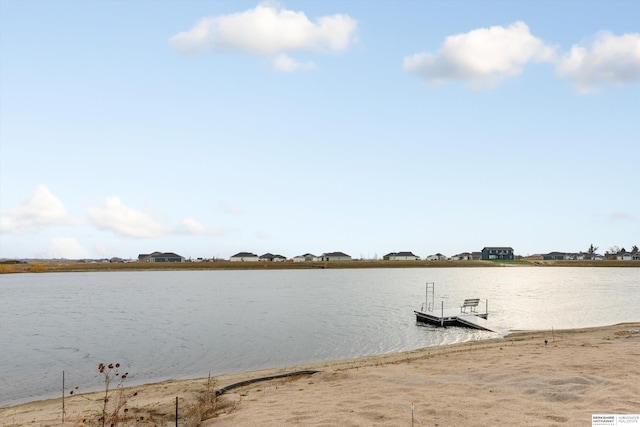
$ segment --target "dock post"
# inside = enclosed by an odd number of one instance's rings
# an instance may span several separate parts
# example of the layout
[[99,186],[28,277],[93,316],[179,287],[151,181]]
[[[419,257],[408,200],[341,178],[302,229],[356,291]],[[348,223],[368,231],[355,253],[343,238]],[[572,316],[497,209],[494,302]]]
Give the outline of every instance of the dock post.
[[441,305],[441,327],[445,326],[444,325],[444,303],[442,300]]

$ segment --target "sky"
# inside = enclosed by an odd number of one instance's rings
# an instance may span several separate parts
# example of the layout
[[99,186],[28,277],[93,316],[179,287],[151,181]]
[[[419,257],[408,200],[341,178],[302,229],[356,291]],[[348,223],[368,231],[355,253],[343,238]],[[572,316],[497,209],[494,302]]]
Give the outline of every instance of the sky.
[[389,252],[410,251],[419,256],[479,251],[486,246],[511,246],[518,255],[586,251],[592,243],[600,252],[640,245],[640,4],[637,0],[491,1],[238,1],[0,0],[0,258],[133,258],[156,251],[177,253],[187,258],[227,258],[240,251],[280,254],[290,258],[305,253],[345,252],[355,258],[380,258]]

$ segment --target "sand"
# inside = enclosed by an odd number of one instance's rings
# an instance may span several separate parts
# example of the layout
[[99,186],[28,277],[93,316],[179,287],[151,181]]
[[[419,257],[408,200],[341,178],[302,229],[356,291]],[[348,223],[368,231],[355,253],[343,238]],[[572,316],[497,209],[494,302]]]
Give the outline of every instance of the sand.
[[[145,425],[174,426],[176,396],[178,400],[180,426],[198,425],[202,409],[212,409],[201,426],[517,426],[591,426],[591,414],[640,414],[640,323],[626,323],[612,326],[572,330],[513,333],[504,338],[428,348],[401,353],[215,377],[215,389],[244,380],[305,369],[319,370],[317,373],[254,383],[228,391],[215,400],[215,407],[197,402],[207,388],[207,379],[172,381],[128,389],[127,393],[138,392],[127,400],[129,420],[118,425]],[[61,399],[51,399],[0,409],[0,426],[62,426]],[[83,418],[95,424],[101,407],[96,394],[65,398],[66,426],[80,425]]]

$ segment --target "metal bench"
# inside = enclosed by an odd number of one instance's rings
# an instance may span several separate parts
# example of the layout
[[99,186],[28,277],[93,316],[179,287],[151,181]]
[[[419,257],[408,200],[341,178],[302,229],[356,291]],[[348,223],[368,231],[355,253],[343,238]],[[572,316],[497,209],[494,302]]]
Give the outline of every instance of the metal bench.
[[477,310],[478,304],[479,306],[480,299],[465,299],[461,307],[461,312],[466,314],[468,309],[469,311],[467,312],[471,313],[475,313]]

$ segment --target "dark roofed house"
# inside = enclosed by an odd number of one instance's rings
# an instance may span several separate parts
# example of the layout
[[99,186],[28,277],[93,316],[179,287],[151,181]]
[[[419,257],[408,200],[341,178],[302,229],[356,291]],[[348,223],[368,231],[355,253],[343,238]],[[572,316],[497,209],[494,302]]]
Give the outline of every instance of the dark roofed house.
[[324,261],[345,261],[352,260],[351,256],[348,255],[342,252],[332,252],[328,253],[323,253],[321,256],[321,260]]
[[458,261],[463,261],[472,260],[473,258],[472,254],[468,252],[464,252],[455,255],[451,257],[451,260]]
[[482,249],[482,260],[513,260],[515,259],[514,255],[513,248],[509,247],[486,247]]
[[384,261],[385,260],[419,260],[420,258],[411,252],[409,251],[405,251],[401,252],[393,252],[383,256]]
[[318,259],[320,258],[310,253],[305,253],[305,254],[294,257],[293,260],[295,262],[301,262],[316,261],[320,260]]
[[543,260],[565,260],[570,259],[570,255],[565,252],[561,252],[555,251],[545,254],[543,254],[542,257]]
[[248,252],[240,252],[230,257],[230,261],[234,262],[245,261],[258,261],[259,259],[258,255]]
[[139,262],[185,262],[185,258],[177,254],[169,252],[168,253],[162,252],[154,252],[151,254],[139,254],[138,259]]
[[286,257],[283,256],[278,254],[275,255],[270,253],[265,253],[267,254],[262,255],[257,259],[260,261],[279,262],[283,262],[286,261]]

